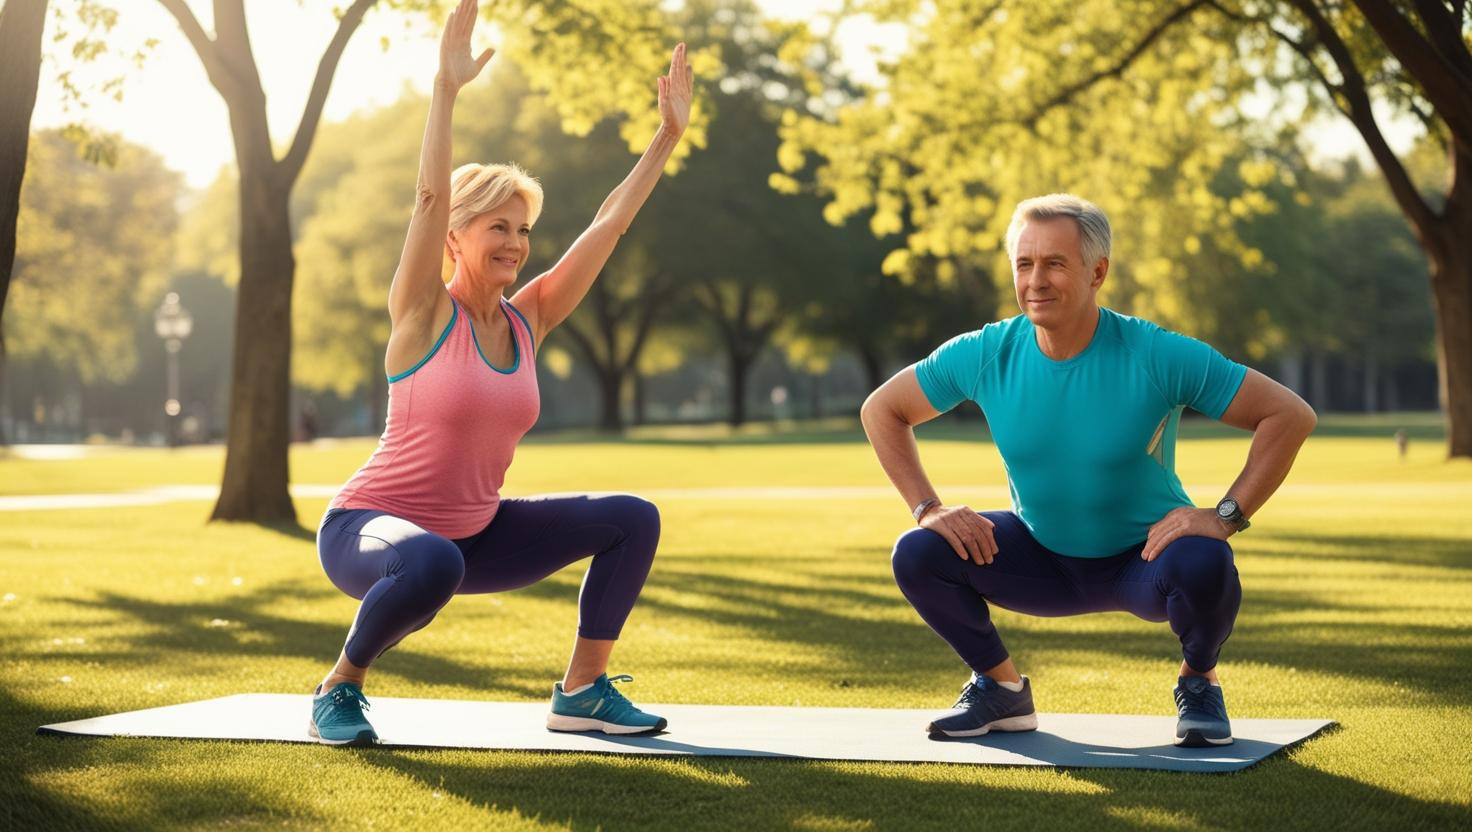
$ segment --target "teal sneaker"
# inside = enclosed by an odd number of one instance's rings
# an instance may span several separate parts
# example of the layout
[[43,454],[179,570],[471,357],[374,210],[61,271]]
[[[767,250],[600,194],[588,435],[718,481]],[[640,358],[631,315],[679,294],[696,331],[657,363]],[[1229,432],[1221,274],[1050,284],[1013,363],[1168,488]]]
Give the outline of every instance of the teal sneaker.
[[379,738],[362,713],[370,705],[357,685],[347,682],[340,682],[326,693],[314,697],[312,704],[312,716],[309,733],[321,743],[330,745],[359,746],[374,745]]
[[668,720],[640,710],[617,690],[612,683],[633,681],[633,677],[628,675],[609,677],[604,673],[590,686],[575,694],[564,693],[560,682],[555,683],[547,723],[548,729],[558,731],[600,731],[610,734],[629,734],[660,731],[666,727]]

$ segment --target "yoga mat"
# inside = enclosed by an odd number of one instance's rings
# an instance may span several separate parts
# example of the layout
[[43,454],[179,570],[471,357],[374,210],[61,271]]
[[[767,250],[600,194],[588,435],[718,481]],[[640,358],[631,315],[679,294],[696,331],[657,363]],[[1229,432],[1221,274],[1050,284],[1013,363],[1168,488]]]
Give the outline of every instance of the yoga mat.
[[[1174,747],[1174,716],[1083,714],[1039,714],[1039,730],[962,739],[931,739],[923,729],[942,709],[923,710],[647,704],[640,707],[668,718],[670,727],[660,735],[624,736],[555,733],[545,728],[547,704],[370,697],[369,717],[383,746],[501,749],[685,756],[776,757],[805,759],[1151,769],[1197,772],[1227,772],[1243,769],[1334,724],[1328,719],[1233,719],[1234,745],[1196,749]],[[309,742],[310,695],[243,694],[41,726],[41,734]]]

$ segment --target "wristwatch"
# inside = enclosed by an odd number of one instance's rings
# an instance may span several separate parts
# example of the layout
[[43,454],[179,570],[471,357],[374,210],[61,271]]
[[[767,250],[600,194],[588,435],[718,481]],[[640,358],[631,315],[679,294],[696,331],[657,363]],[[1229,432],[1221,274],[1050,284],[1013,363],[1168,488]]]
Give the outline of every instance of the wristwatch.
[[1250,522],[1242,512],[1239,503],[1232,497],[1228,496],[1222,499],[1216,506],[1216,513],[1219,520],[1240,532],[1250,528]]

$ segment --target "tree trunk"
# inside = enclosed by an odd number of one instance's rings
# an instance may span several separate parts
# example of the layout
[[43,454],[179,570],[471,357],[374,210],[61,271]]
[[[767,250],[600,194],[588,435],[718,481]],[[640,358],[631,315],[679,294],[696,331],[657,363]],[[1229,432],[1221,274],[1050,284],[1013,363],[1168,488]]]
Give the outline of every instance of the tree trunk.
[[291,339],[291,302],[294,268],[288,200],[291,187],[275,185],[271,176],[242,160],[240,181],[241,275],[238,291],[226,459],[221,493],[210,519],[294,524],[297,516],[288,491],[289,379]]
[[878,351],[868,344],[859,344],[858,353],[864,370],[869,391],[873,391],[883,384],[881,358]]
[[[0,121],[0,399],[3,399],[6,354],[4,338],[4,310],[14,264],[20,193],[27,160],[30,123],[36,97],[41,58],[41,46],[48,0],[6,0],[0,10],[0,80],[0,113],[6,114]],[[8,443],[4,425],[0,422],[0,447]]]
[[728,348],[729,390],[730,405],[729,424],[733,427],[739,427],[744,424],[747,418],[746,409],[746,388],[751,361],[739,348]]
[[601,412],[598,430],[608,432],[620,432],[623,428],[621,405],[621,392],[623,384],[623,375],[614,367],[604,367],[595,365],[594,369],[598,379],[600,394]]
[[1447,427],[1449,457],[1472,457],[1472,252],[1467,241],[1472,239],[1472,211],[1464,210],[1458,217],[1448,205],[1445,242],[1432,256],[1432,282],[1437,338],[1440,397]]
[[1376,412],[1380,409],[1379,402],[1379,360],[1373,352],[1367,352],[1364,357],[1362,385],[1363,409],[1368,413]]
[[644,425],[647,421],[647,415],[646,384],[643,374],[636,370],[632,372],[633,395],[633,425]]

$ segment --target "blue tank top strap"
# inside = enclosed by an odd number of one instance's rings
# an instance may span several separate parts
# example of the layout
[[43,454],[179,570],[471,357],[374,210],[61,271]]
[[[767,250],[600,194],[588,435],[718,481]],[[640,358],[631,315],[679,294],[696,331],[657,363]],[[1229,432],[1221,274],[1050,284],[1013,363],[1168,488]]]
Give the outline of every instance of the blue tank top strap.
[[514,313],[513,325],[515,320],[519,320],[521,325],[520,329],[524,332],[525,337],[524,342],[526,345],[528,354],[535,357],[535,335],[528,321],[521,311],[514,306],[510,301],[503,298],[502,302]]

